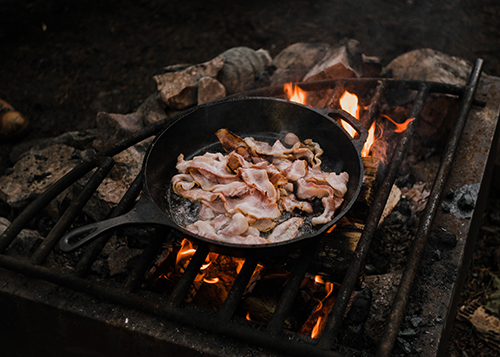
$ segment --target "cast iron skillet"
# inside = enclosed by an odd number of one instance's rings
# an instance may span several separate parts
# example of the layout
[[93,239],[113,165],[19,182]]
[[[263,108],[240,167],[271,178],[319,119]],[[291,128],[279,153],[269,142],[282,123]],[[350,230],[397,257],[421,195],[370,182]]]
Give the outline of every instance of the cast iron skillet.
[[[60,247],[64,252],[74,249],[115,227],[132,224],[157,224],[169,226],[180,230],[195,241],[206,242],[213,251],[240,256],[246,256],[250,253],[279,254],[297,247],[330,228],[350,209],[360,192],[364,171],[360,153],[367,136],[367,131],[360,122],[342,110],[317,109],[284,100],[269,98],[246,98],[242,99],[227,99],[213,102],[200,106],[178,119],[157,136],[153,142],[143,163],[144,186],[141,196],[134,209],[122,216],[94,223],[75,229],[63,237],[60,242]],[[349,175],[348,189],[342,205],[328,224],[315,226],[292,240],[275,243],[250,245],[229,243],[216,241],[193,234],[178,224],[170,197],[171,179],[177,173],[176,166],[178,155],[183,152],[186,160],[209,151],[223,151],[215,134],[220,128],[225,128],[242,137],[251,136],[258,140],[265,140],[272,143],[277,139],[283,140],[288,131],[294,133],[303,141],[308,138],[318,143],[324,151],[322,158],[322,170],[339,173],[345,170]],[[353,140],[337,121],[340,117],[350,123],[358,133],[357,138]]]

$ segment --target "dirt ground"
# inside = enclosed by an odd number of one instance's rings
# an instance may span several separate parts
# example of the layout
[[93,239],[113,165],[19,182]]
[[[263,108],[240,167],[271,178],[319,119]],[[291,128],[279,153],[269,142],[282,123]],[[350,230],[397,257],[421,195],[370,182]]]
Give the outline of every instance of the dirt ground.
[[[29,118],[33,129],[24,141],[55,136],[71,130],[83,130],[95,127],[95,117],[98,111],[125,113],[133,111],[155,90],[153,76],[161,73],[166,65],[203,62],[234,46],[267,49],[273,57],[287,46],[296,42],[322,42],[334,44],[347,37],[360,41],[364,54],[379,57],[384,66],[401,53],[420,48],[430,48],[471,61],[477,58],[485,59],[485,72],[500,77],[500,4],[495,0],[451,0],[431,3],[420,0],[350,0],[304,2],[294,1],[213,1],[107,0],[68,1],[60,0],[2,0],[0,4],[0,96]],[[491,197],[477,245],[461,304],[484,299],[491,290],[491,273],[500,270],[494,253],[500,244],[500,199],[496,191]],[[450,346],[450,356],[492,356],[496,354],[478,338],[471,325],[458,321]],[[12,143],[0,142],[0,173],[11,166],[9,155]]]

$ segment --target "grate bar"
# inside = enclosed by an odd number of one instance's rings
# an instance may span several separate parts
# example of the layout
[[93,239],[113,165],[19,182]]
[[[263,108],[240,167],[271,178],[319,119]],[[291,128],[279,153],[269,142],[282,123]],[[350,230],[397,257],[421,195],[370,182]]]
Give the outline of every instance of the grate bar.
[[482,59],[478,59],[475,63],[474,67],[469,77],[466,87],[466,91],[459,110],[457,118],[451,131],[449,139],[443,155],[442,161],[434,182],[426,207],[420,220],[419,227],[412,246],[411,253],[401,279],[400,285],[393,303],[391,313],[389,316],[384,334],[377,350],[377,356],[389,356],[393,349],[403,318],[410,294],[425,248],[430,229],[439,205],[445,186],[448,175],[451,169],[458,145],[460,139],[468,117],[479,81],[483,63]]
[[193,282],[206,258],[209,253],[209,249],[207,245],[203,244],[199,244],[198,248],[192,257],[185,271],[175,286],[174,289],[169,297],[169,301],[172,306],[179,306],[186,295],[190,287]]
[[125,289],[129,292],[135,291],[140,285],[143,277],[147,270],[159,253],[165,241],[165,237],[173,238],[169,233],[173,230],[169,227],[163,226],[158,226],[149,243],[143,251],[138,261],[134,266],[132,270],[129,274],[125,283]]
[[[84,277],[112,235],[112,233],[105,233],[90,243],[84,254],[75,267],[75,274],[78,276]],[[113,218],[123,214],[130,210],[133,206],[142,189],[143,181],[142,171],[134,180],[118,204],[112,210],[108,218]]]
[[[380,81],[384,82],[386,89],[419,90],[421,85],[423,84],[430,88],[432,93],[436,93],[449,94],[458,96],[462,96],[465,90],[465,86],[460,86],[438,82],[414,80],[399,80],[383,78],[344,78],[340,79],[331,79],[307,82],[298,82],[294,84],[304,91],[317,91],[331,89],[335,88],[340,85],[349,90],[360,88],[376,88]],[[226,98],[258,96],[284,97],[283,86],[271,86],[247,91],[229,96]],[[473,105],[483,107],[487,104],[481,100],[473,99]]]
[[77,216],[105,178],[116,162],[108,156],[103,162],[95,173],[91,177],[78,197],[70,205],[33,255],[31,259],[34,264],[42,264],[48,256],[60,239],[76,218]]
[[61,193],[83,176],[97,166],[95,162],[85,161],[69,172],[53,185],[49,188],[43,194],[39,196],[25,209],[17,216],[0,237],[0,253],[3,253],[10,244],[17,236],[39,212]]
[[251,257],[246,259],[241,270],[237,276],[221,308],[218,313],[218,317],[223,321],[229,321],[233,315],[237,308],[245,291],[245,289],[253,274],[257,265],[257,260]]
[[424,106],[429,93],[430,89],[425,83],[422,83],[419,91],[410,112],[410,118],[416,118],[409,125],[407,129],[403,134],[396,147],[390,163],[379,189],[375,197],[368,216],[365,227],[356,248],[355,254],[347,271],[344,278],[336,300],[318,344],[322,348],[329,349],[334,345],[336,337],[340,329],[345,312],[349,301],[367,257],[370,245],[389,195],[404,157],[408,148],[417,121]]
[[360,120],[365,127],[369,129],[378,116],[380,107],[380,98],[384,95],[386,91],[386,87],[385,83],[381,81],[376,87],[374,95],[372,96],[370,104],[367,111],[365,111],[363,116]]
[[321,241],[317,239],[302,249],[298,262],[286,284],[283,292],[281,295],[275,310],[265,330],[272,334],[276,334],[281,331],[283,324],[291,309],[300,287],[311,261],[318,249]]

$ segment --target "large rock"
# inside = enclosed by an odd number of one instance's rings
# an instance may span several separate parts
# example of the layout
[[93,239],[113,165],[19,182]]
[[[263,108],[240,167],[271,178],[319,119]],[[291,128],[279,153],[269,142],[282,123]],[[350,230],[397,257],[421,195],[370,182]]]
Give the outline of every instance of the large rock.
[[445,83],[462,86],[466,84],[467,79],[472,67],[472,64],[463,59],[445,54],[429,48],[411,51],[399,56],[393,60],[385,67],[384,72],[387,76],[397,79],[431,81]]
[[[385,76],[400,80],[413,80],[437,82],[460,86],[464,86],[472,67],[471,63],[460,58],[448,55],[432,49],[418,49],[403,54],[394,59],[385,67],[383,72]],[[419,134],[431,140],[439,140],[447,135],[452,126],[457,114],[458,106],[452,104],[447,95],[437,94],[432,94],[429,98],[425,106],[421,115],[422,119],[416,129]],[[416,93],[397,90],[389,90],[387,94],[392,101],[394,105],[401,105],[413,100]]]
[[99,151],[109,147],[121,141],[130,137],[146,127],[156,122],[166,118],[168,116],[158,99],[158,94],[155,93],[147,98],[139,107],[135,112],[127,114],[118,114],[102,112],[98,113],[96,119],[97,124],[96,137],[93,143],[94,148]]
[[363,57],[359,42],[352,39],[342,41],[339,45],[329,49],[321,61],[320,61],[312,68],[308,72],[304,77],[302,81],[313,81],[327,79],[346,78],[361,77],[363,72]]
[[224,65],[225,56],[219,56],[209,61],[204,63],[191,66],[179,71],[165,73],[154,77],[156,82],[160,100],[164,102],[168,107],[176,109],[185,109],[197,104],[198,94],[198,86],[200,79],[207,76],[215,79],[217,75]]
[[218,81],[222,83],[226,89],[226,94],[229,95],[240,92],[253,89],[259,87],[259,78],[266,70],[267,66],[271,65],[272,59],[267,51],[262,49],[256,51],[246,47],[235,47],[223,52],[220,56],[225,57],[224,65],[217,77]]
[[[87,203],[83,210],[88,216],[95,220],[101,220],[107,217],[112,209],[121,199],[135,178],[140,173],[144,157],[150,142],[152,139],[131,147],[118,154],[113,157],[115,164],[111,171],[98,188],[96,192]],[[71,200],[75,199],[79,194],[90,177],[92,173],[89,173],[74,185],[68,197]]]
[[323,43],[305,43],[301,42],[290,45],[278,54],[273,60],[273,64],[276,68],[271,79],[271,85],[276,86],[280,86],[290,82],[296,82],[301,81],[311,68],[324,58],[327,52],[331,50],[331,46]]
[[9,174],[0,178],[0,199],[9,205],[13,208],[22,208],[75,167],[81,163],[82,153],[76,149],[62,144],[55,144],[35,152],[32,152],[16,162]]

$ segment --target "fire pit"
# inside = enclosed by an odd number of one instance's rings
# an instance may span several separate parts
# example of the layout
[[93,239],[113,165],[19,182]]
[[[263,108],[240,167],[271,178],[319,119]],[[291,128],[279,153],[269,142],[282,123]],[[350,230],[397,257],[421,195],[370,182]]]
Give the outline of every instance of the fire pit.
[[[285,256],[238,258],[212,254],[208,245],[191,246],[179,231],[161,226],[148,227],[104,235],[70,253],[61,252],[56,245],[68,229],[84,224],[81,211],[114,166],[112,157],[135,144],[159,133],[172,119],[159,121],[75,167],[24,209],[0,237],[0,268],[4,283],[0,290],[1,305],[8,322],[2,325],[2,344],[10,350],[30,354],[50,352],[45,341],[53,340],[59,353],[110,355],[174,354],[239,355],[300,355],[325,356],[415,353],[423,355],[439,355],[443,353],[456,309],[456,301],[474,242],[491,176],[492,152],[496,145],[500,83],[497,78],[481,75],[482,60],[477,60],[465,86],[426,81],[379,78],[314,79],[296,85],[311,98],[321,98],[312,104],[335,108],[342,106],[340,99],[345,92],[356,93],[365,109],[359,120],[368,128],[396,126],[396,133],[386,133],[387,161],[369,154],[378,148],[366,148],[364,192],[345,220],[310,244]],[[20,244],[21,233],[41,210],[74,183],[95,168],[79,195],[71,202],[43,240],[33,244],[31,252]],[[430,139],[420,123],[436,106],[427,105],[432,94],[444,94],[432,100],[447,102],[456,111],[448,135]],[[390,219],[413,221],[408,230],[411,235],[401,246],[402,262],[383,258]],[[411,159],[423,152],[441,154],[441,162],[433,166],[429,188],[411,181],[418,162]],[[130,210],[141,191],[143,177],[139,173],[110,215],[114,217]],[[283,86],[271,86],[237,94],[243,96],[283,97]],[[116,264],[126,265],[103,267],[104,257],[120,256]],[[387,112],[401,120],[389,122]],[[429,116],[444,121],[438,112]],[[418,212],[410,220],[410,211]],[[384,294],[391,296],[381,303]]]

